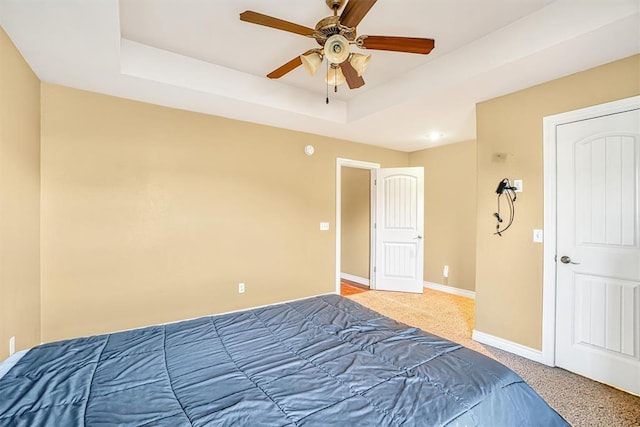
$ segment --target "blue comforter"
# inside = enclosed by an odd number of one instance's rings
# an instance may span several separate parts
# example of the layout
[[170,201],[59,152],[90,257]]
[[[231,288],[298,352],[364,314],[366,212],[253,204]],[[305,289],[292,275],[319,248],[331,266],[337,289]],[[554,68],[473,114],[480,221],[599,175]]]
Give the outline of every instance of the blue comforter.
[[380,426],[408,425],[431,426],[563,426],[567,423],[552,409],[516,374],[496,361],[449,341],[392,320],[340,296],[330,295],[235,313],[117,333],[45,344],[30,350],[0,381],[0,425],[21,426],[143,425],[158,426]]

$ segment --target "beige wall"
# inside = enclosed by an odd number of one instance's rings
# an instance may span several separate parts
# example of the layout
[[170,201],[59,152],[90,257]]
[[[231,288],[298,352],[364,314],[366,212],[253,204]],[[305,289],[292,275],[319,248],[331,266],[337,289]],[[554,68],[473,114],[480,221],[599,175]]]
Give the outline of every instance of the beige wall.
[[40,188],[40,83],[4,31],[0,27],[0,360],[8,357],[10,337],[15,336],[17,351],[40,343],[40,235],[39,216]]
[[[335,291],[335,172],[336,156],[374,162],[390,167],[407,165],[409,154],[323,137],[161,107],[52,85],[42,84],[42,334],[45,341],[123,329],[220,312]],[[317,153],[308,158],[303,151],[305,144],[314,144]],[[331,231],[319,232],[320,221],[331,222]],[[238,282],[246,283],[246,294],[237,293]]]
[[341,272],[369,280],[370,266],[370,191],[370,182],[371,170],[348,167],[342,167],[341,174]]
[[[476,329],[536,349],[541,349],[543,246],[532,242],[532,229],[543,227],[543,117],[640,94],[640,55],[631,57],[482,103],[477,105],[477,164],[478,170],[476,308]],[[502,237],[494,236],[495,222],[492,216],[496,209],[495,187],[503,177],[523,180],[524,192],[519,195],[516,204],[516,217],[513,226]],[[499,160],[496,154],[506,154],[506,160]]]
[[[318,231],[319,221],[334,221],[335,157],[382,163],[382,167],[425,166],[425,280],[438,282],[445,262],[451,267],[449,285],[473,290],[472,255],[460,257],[460,248],[473,250],[473,245],[451,242],[451,230],[459,231],[462,240],[474,231],[468,220],[452,222],[446,210],[457,198],[439,206],[438,199],[454,195],[439,184],[447,178],[466,186],[471,179],[439,166],[452,158],[463,173],[473,150],[473,141],[408,154],[327,138],[176,110],[45,84],[41,85],[7,37],[0,31],[0,324],[0,359],[7,356],[9,336],[16,336],[18,349],[55,339],[106,332],[334,291],[334,233]],[[531,242],[531,229],[542,227],[542,116],[640,94],[640,55],[479,104],[477,153],[476,326],[477,330],[540,349],[541,337],[542,246]],[[502,238],[494,237],[495,185],[504,177],[524,179],[525,192],[518,198],[516,224]],[[316,146],[316,155],[306,158],[301,148],[310,143]],[[237,295],[237,282],[246,282],[246,294]],[[497,154],[507,154],[505,161],[496,161]]]
[[[425,210],[424,247],[424,280],[471,291],[475,291],[475,245],[476,223],[476,144],[475,140],[431,148],[411,153],[409,157],[410,166],[424,166],[425,180],[424,190]],[[444,265],[449,265],[449,278],[444,278],[442,274]]]

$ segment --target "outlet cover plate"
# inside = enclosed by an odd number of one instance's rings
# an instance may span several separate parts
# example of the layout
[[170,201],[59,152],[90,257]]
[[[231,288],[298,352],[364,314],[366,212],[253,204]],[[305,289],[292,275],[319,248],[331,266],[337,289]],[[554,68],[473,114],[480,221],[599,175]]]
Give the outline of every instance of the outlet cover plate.
[[513,190],[517,193],[523,192],[523,180],[519,179],[517,179],[513,181],[513,186],[517,189]]

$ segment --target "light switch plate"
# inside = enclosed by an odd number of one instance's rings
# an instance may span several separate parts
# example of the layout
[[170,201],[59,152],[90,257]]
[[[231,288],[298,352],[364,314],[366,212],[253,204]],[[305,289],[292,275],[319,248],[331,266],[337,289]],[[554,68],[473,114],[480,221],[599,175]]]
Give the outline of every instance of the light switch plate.
[[321,231],[325,231],[329,230],[329,222],[321,222],[320,225],[320,229]]
[[533,232],[533,242],[535,242],[539,243],[543,242],[543,230],[541,229],[534,229]]

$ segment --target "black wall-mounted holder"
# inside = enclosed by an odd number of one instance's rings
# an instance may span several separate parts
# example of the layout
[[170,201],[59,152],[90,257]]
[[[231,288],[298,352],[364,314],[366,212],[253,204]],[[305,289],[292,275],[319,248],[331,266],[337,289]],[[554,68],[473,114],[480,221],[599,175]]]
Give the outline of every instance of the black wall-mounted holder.
[[[516,187],[512,186],[508,178],[505,178],[500,181],[496,190],[497,196],[497,211],[493,215],[496,219],[496,231],[494,235],[502,236],[505,231],[510,228],[514,220],[515,214],[515,208],[514,204],[516,200]],[[503,193],[506,197],[509,208],[509,221],[505,224],[500,212],[500,199]]]

